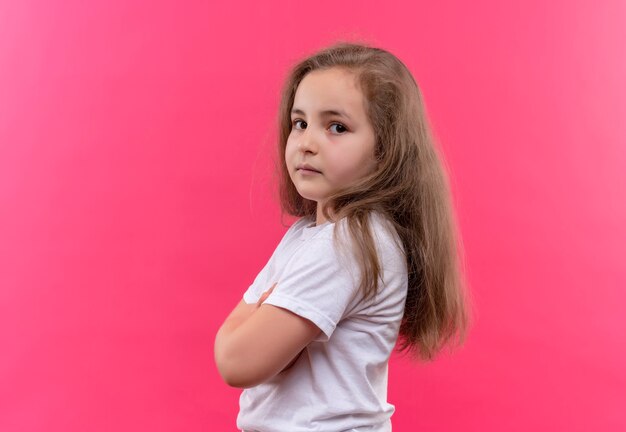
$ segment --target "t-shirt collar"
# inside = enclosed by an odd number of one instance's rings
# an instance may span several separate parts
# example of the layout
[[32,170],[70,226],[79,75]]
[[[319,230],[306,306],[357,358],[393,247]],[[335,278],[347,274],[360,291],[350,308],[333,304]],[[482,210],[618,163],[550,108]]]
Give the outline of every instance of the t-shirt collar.
[[302,229],[300,238],[302,240],[306,240],[310,238],[322,229],[327,226],[332,222],[326,221],[319,225],[315,225],[315,220],[312,218],[307,218]]

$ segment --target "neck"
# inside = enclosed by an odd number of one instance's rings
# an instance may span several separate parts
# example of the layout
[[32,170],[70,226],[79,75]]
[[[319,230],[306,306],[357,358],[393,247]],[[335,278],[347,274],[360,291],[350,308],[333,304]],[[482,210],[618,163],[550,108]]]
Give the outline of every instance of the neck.
[[[317,203],[316,220],[316,225],[320,225],[326,222],[327,222],[327,220],[324,216],[322,212],[322,208],[323,202],[319,202]],[[330,213],[332,217],[332,209]]]

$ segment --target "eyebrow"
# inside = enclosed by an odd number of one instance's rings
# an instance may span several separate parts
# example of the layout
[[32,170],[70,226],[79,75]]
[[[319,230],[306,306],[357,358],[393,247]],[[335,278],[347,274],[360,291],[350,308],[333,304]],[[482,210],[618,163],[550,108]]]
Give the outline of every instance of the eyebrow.
[[[344,117],[349,120],[353,120],[352,119],[345,111],[337,109],[333,110],[324,110],[320,112],[321,117],[336,116]],[[291,110],[291,114],[294,114],[305,115],[304,111],[298,108],[295,108]]]

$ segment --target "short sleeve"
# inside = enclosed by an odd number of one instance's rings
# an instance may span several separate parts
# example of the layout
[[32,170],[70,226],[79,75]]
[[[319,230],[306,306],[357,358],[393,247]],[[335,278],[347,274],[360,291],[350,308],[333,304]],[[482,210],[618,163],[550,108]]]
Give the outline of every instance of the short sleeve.
[[277,282],[276,286],[264,303],[284,308],[313,322],[323,331],[315,341],[325,342],[329,340],[339,322],[343,317],[348,307],[354,301],[358,288],[356,281],[354,262],[346,260],[338,254],[334,245],[332,236],[316,236],[303,243],[290,259]]
[[263,293],[272,287],[269,283],[273,273],[274,273],[274,263],[276,258],[281,252],[285,245],[292,237],[296,231],[307,220],[301,219],[293,224],[287,231],[275,249],[267,263],[257,275],[253,282],[243,294],[243,300],[249,304],[256,303]]
[[270,288],[266,286],[267,284],[269,272],[269,268],[272,262],[271,258],[257,275],[253,282],[243,294],[243,299],[246,303],[251,304],[256,303],[259,299],[264,291]]

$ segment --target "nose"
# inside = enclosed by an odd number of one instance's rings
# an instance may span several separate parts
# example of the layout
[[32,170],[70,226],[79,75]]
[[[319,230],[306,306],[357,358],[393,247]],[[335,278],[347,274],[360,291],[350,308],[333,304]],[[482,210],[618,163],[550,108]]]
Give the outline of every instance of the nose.
[[312,127],[308,126],[302,133],[298,142],[298,149],[303,152],[316,153],[317,151],[317,143],[314,131],[313,132]]

